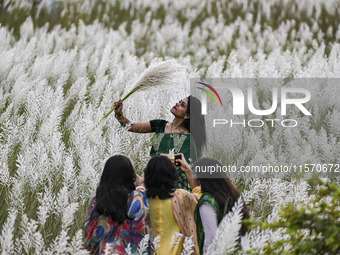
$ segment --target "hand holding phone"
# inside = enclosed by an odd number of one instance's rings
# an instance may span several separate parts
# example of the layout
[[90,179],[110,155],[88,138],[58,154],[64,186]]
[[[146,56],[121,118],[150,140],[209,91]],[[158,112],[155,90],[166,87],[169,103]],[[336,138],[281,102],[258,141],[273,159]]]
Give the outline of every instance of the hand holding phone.
[[184,171],[186,172],[187,171],[191,171],[191,167],[190,166],[187,162],[185,158],[183,153],[180,153],[175,155],[175,164],[177,163],[180,168]]
[[175,165],[176,167],[180,167],[181,165],[182,164],[178,161],[176,160],[178,159],[182,159],[182,154],[176,154],[174,158],[175,160]]

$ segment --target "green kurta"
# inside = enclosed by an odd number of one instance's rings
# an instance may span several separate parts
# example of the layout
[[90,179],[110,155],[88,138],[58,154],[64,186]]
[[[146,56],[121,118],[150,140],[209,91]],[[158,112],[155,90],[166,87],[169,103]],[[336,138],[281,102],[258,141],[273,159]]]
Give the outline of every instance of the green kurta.
[[[170,154],[174,154],[183,153],[186,160],[189,164],[194,161],[197,157],[197,153],[195,141],[190,133],[177,132],[169,133],[164,132],[166,124],[169,121],[157,119],[155,120],[151,120],[150,123],[152,132],[156,132],[156,134],[152,141],[152,145],[150,155],[153,156],[159,153]],[[175,188],[184,189],[191,191],[190,184],[185,173],[179,168],[177,168],[178,180]]]
[[217,217],[217,225],[219,225],[222,220],[223,217],[222,212],[217,202],[211,194],[207,193],[203,193],[203,194],[199,200],[197,205],[195,209],[194,215],[195,219],[197,233],[198,247],[199,245],[200,254],[203,254],[203,250],[205,235],[204,236],[202,221],[199,210],[200,206],[204,203],[208,203],[209,204],[215,209]]

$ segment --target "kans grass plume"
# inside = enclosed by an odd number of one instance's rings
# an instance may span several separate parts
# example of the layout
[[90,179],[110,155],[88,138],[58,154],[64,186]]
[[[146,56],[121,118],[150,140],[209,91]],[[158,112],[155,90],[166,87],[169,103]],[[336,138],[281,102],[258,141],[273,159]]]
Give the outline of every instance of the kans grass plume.
[[[168,60],[164,61],[154,64],[150,65],[148,69],[141,74],[138,79],[134,82],[132,90],[121,99],[122,102],[129,98],[134,92],[146,90],[153,89],[160,86],[167,87],[175,84],[176,79],[175,78],[182,74],[185,69],[186,68],[175,60]],[[105,119],[115,110],[115,105],[110,111],[106,113],[92,129],[92,131]]]

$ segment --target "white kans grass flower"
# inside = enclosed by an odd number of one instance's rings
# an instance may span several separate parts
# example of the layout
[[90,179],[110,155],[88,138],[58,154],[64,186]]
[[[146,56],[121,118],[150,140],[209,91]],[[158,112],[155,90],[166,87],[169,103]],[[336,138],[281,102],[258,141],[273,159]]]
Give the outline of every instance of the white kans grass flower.
[[111,243],[106,243],[105,247],[104,252],[105,255],[111,255],[112,254],[113,244]]
[[210,254],[227,254],[231,253],[236,250],[237,244],[238,239],[240,238],[239,233],[242,224],[243,212],[242,213],[243,207],[243,199],[241,195],[237,201],[236,201],[234,206],[230,212],[226,215],[224,217],[219,225],[212,242],[208,248],[207,253]]
[[139,255],[148,254],[149,254],[149,249],[150,239],[150,235],[148,234],[147,233],[141,241],[140,240],[139,247]]
[[192,236],[186,236],[183,244],[183,249],[181,253],[181,255],[188,255],[193,254],[194,250],[195,244],[192,240]]
[[46,246],[42,235],[39,231],[38,231],[33,234],[33,247],[36,255],[37,254],[43,254],[43,252]]
[[126,247],[125,251],[127,255],[132,255],[131,246],[130,242],[127,246],[127,249]]
[[22,180],[19,180],[15,178],[14,181],[13,185],[10,191],[9,192],[9,203],[11,206],[12,207],[18,210],[22,210],[25,206],[24,204],[23,189],[24,185]]
[[15,247],[14,246],[14,236],[13,234],[15,221],[18,213],[16,209],[11,208],[8,212],[9,213],[6,222],[3,224],[0,238],[1,250],[4,254],[15,254],[14,251]]
[[61,254],[66,254],[68,250],[68,243],[70,238],[68,235],[68,229],[62,229],[60,233],[52,243],[51,247],[47,250],[47,254],[58,254],[63,255]]
[[[21,244],[24,251],[28,254],[34,245],[35,238],[34,234],[37,233],[38,225],[36,221],[28,218],[26,214],[25,213],[22,217],[22,219],[20,229],[22,233],[22,235],[19,240]],[[42,247],[39,247],[43,244],[40,239],[40,243],[35,243],[37,244],[39,249]],[[40,237],[38,233],[38,238]]]
[[151,240],[152,249],[155,253],[156,254],[157,254],[157,250],[160,246],[160,244],[161,236],[155,236],[157,237],[153,237]]
[[173,247],[174,247],[181,242],[184,236],[182,233],[177,232],[175,236],[174,234],[172,237],[172,240],[170,246]]
[[53,210],[54,208],[54,196],[51,190],[49,190],[46,186],[44,192],[38,193],[37,196],[39,203],[37,214],[39,223],[42,226],[44,226],[47,219]]
[[74,215],[77,211],[79,207],[78,203],[70,203],[72,204],[68,204],[66,208],[64,208],[62,218],[62,228],[65,229],[69,228],[72,224],[74,221]]
[[80,228],[80,230],[78,230],[72,239],[71,242],[68,247],[68,251],[70,254],[81,255],[88,254],[88,251],[85,250],[83,244],[83,232]]

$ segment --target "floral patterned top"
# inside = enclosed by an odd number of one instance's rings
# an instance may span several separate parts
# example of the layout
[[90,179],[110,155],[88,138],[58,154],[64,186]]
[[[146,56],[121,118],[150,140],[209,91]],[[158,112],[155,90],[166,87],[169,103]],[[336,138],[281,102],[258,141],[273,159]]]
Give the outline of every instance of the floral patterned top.
[[[126,219],[123,223],[119,224],[113,221],[111,217],[99,214],[96,209],[96,199],[95,197],[91,199],[90,205],[85,223],[85,231],[86,237],[85,244],[85,248],[91,252],[91,254],[103,254],[107,248],[110,254],[125,254],[128,246],[132,254],[139,251],[139,244],[146,234],[149,234],[151,230],[150,226],[149,207],[148,201],[146,196],[144,193],[136,191],[132,191],[129,195],[127,206],[128,210],[127,214],[130,219]],[[151,252],[149,246],[144,254],[148,254]],[[107,243],[111,246],[106,247]]]

